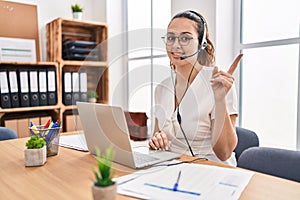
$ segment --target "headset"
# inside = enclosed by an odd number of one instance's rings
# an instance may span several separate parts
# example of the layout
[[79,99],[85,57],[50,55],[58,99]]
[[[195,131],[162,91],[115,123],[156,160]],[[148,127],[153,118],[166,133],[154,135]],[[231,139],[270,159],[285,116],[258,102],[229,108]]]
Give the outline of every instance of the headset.
[[201,41],[200,48],[198,49],[204,50],[207,46],[208,42],[207,44],[206,35],[206,22],[202,16],[203,15],[201,15],[198,13],[194,11],[191,10],[187,11],[195,15],[200,18],[201,22],[202,20],[203,28],[203,35]]
[[203,33],[200,46],[196,52],[190,55],[186,56],[181,56],[180,59],[183,60],[185,59],[193,56],[206,48],[208,44],[206,38],[206,23],[204,19],[201,15],[194,11],[190,10],[188,11],[187,12],[191,13],[196,16],[199,17],[201,22],[202,22],[203,26]]

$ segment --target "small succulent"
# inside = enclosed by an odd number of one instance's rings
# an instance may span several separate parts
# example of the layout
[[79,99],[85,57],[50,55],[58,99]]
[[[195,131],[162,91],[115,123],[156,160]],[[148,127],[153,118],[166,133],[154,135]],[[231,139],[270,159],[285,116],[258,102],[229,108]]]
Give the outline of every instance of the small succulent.
[[75,4],[71,6],[73,12],[82,12],[83,10],[83,9],[79,4]]
[[99,97],[96,91],[92,90],[88,90],[90,91],[87,91],[87,97],[90,98],[98,98]]
[[27,150],[28,149],[39,149],[46,145],[46,144],[45,140],[41,137],[34,135],[36,136],[31,136],[29,140],[26,143]]
[[112,148],[113,147],[108,147],[103,155],[97,147],[96,150],[96,156],[98,168],[98,170],[97,172],[94,168],[94,175],[95,173],[96,180],[94,183],[95,186],[102,187],[106,187],[115,184],[115,183],[116,182],[112,181],[113,173],[111,170],[111,168],[112,160],[114,156],[114,152]]

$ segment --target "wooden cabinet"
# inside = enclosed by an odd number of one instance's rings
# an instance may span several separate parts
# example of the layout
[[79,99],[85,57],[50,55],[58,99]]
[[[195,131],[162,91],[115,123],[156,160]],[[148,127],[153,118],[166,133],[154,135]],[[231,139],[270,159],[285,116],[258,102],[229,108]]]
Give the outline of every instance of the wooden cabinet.
[[[68,60],[79,60],[79,57],[74,56],[74,59],[68,59],[64,58],[64,47],[73,44],[67,42],[77,42],[82,43],[79,45],[84,45],[84,42],[88,43],[92,43],[89,45],[93,46],[93,53],[98,57],[91,60],[94,61],[107,62],[107,25],[104,23],[100,23],[90,22],[78,20],[70,20],[59,18],[47,24],[46,28],[47,30],[47,57],[48,61],[55,61],[60,62]],[[85,63],[89,61],[84,59],[83,59]],[[79,46],[81,50],[82,50],[82,46]]]
[[[2,126],[8,126],[16,130],[20,137],[24,137],[29,134],[18,128],[18,124],[29,124],[29,120],[34,120],[35,123],[43,124],[46,117],[51,118],[55,120],[60,119],[63,127],[62,131],[72,131],[81,129],[80,121],[78,119],[78,112],[76,106],[76,102],[72,100],[71,104],[66,105],[64,101],[64,74],[69,72],[72,73],[86,73],[86,90],[96,91],[99,96],[96,101],[99,103],[108,103],[109,99],[109,76],[107,60],[107,25],[103,23],[75,20],[70,20],[59,18],[52,21],[46,25],[47,35],[47,62],[28,63],[14,62],[0,62],[0,70],[5,69],[23,69],[27,70],[34,69],[55,69],[57,96],[57,101],[56,105],[38,106],[19,107],[9,108],[0,108],[0,117]],[[78,43],[79,46],[73,45]]]
[[59,87],[59,90],[62,95],[60,118],[65,120],[66,124],[63,131],[73,131],[65,127],[73,127],[69,125],[72,120],[72,116],[65,116],[68,115],[73,115],[73,122],[75,123],[75,127],[79,127],[76,106],[76,98],[72,98],[71,105],[64,100],[65,91],[64,78],[65,73],[85,73],[87,76],[87,91],[96,91],[98,95],[97,102],[100,103],[108,103],[109,97],[109,81],[108,76],[109,76],[107,60],[107,25],[104,23],[100,23],[77,20],[70,20],[59,18],[47,24],[47,57],[48,61],[58,62],[59,66],[59,71],[61,83]]

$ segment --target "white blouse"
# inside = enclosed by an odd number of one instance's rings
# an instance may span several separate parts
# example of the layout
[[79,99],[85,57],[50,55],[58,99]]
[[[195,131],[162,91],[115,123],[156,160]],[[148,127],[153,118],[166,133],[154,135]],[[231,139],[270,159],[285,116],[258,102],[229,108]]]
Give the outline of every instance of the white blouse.
[[[234,152],[229,159],[223,162],[217,158],[212,148],[212,130],[211,132],[212,121],[215,117],[214,96],[210,82],[212,75],[213,67],[203,67],[197,75],[187,90],[179,105],[179,112],[181,116],[181,125],[184,132],[194,153],[198,157],[204,157],[211,160],[236,166],[236,160],[234,154]],[[158,121],[158,126],[160,130],[164,131],[171,142],[170,150],[178,153],[191,155],[177,119],[177,108],[175,112],[174,111],[175,104],[174,99],[174,84],[172,78],[170,77],[161,82],[155,89],[155,105],[154,114]],[[227,111],[229,115],[238,114],[237,109],[237,97],[234,84],[226,96]]]

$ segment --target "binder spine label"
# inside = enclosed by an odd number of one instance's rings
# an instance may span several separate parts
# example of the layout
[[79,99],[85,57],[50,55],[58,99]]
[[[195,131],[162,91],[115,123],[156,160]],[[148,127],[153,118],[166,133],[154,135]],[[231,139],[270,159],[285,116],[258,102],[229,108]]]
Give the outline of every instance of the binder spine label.
[[5,72],[0,72],[0,81],[1,91],[2,95],[4,93],[9,93],[9,90],[7,78],[7,73]]
[[21,84],[20,89],[22,93],[28,93],[29,91],[28,76],[27,72],[20,72],[20,82]]

